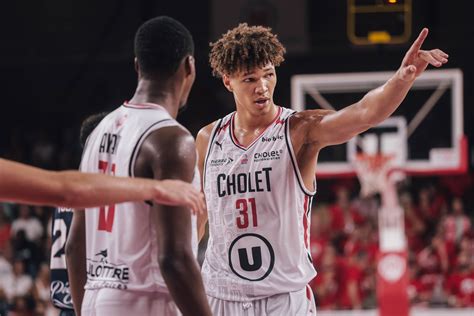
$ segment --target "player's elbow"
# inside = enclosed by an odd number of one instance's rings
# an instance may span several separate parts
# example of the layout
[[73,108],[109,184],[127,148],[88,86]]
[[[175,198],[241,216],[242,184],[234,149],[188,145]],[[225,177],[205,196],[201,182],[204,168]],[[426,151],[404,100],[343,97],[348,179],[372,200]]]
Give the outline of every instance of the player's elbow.
[[372,127],[378,125],[381,121],[385,120],[384,119],[377,110],[376,108],[367,104],[366,104],[363,99],[360,104],[360,108],[359,115],[360,129],[362,130],[366,130]]

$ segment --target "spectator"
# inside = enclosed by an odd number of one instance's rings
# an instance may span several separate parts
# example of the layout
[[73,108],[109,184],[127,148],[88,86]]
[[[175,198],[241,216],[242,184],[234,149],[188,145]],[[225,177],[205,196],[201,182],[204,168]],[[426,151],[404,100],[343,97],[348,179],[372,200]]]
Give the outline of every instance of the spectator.
[[408,247],[416,252],[420,251],[424,246],[422,237],[426,230],[425,224],[422,218],[417,211],[413,203],[412,197],[409,192],[402,192],[399,198],[400,202],[400,206],[403,208],[405,217],[405,231],[408,243]]
[[436,219],[441,217],[445,212],[446,207],[445,199],[441,194],[437,194],[436,189],[432,186],[428,186],[421,189],[418,194],[418,209],[419,213],[423,218],[431,223],[436,221]]
[[471,226],[471,221],[469,217],[465,215],[464,206],[462,199],[458,197],[453,199],[451,206],[451,211],[449,215],[444,219],[443,224],[444,229],[445,233],[444,238],[449,242],[458,243],[464,235],[466,233],[470,230]]
[[343,309],[362,309],[364,301],[366,297],[361,285],[366,277],[365,270],[368,265],[368,257],[365,251],[361,250],[353,256],[345,257],[342,267],[342,271],[339,275],[339,291],[338,295],[339,303],[339,307]]
[[338,294],[340,291],[338,279],[338,273],[340,269],[336,255],[336,249],[331,245],[327,245],[321,257],[321,260],[318,264],[318,275],[310,284],[313,290],[319,309],[324,310],[331,310],[337,308],[337,302]]
[[49,267],[46,263],[42,263],[39,270],[38,274],[34,283],[33,294],[34,299],[35,297],[36,307],[36,313],[40,315],[50,314],[56,311],[51,302],[50,295],[50,276]]
[[324,236],[323,231],[324,231],[323,226],[323,222],[321,219],[321,213],[314,210],[311,215],[310,236],[311,236],[310,241],[310,248],[312,259],[316,269],[318,270],[321,259],[323,253],[328,243],[328,239]]
[[37,245],[26,238],[26,234],[24,230],[19,230],[16,235],[12,242],[12,250],[15,257],[23,260],[26,266],[26,269],[30,275],[35,276],[37,269],[38,265],[42,260],[41,254]]
[[457,258],[457,264],[454,272],[448,277],[446,284],[446,291],[448,298],[448,305],[452,307],[474,307],[474,264],[470,261],[469,254],[465,251],[461,251]]
[[429,301],[431,297],[431,291],[425,285],[422,281],[421,277],[420,269],[415,259],[410,258],[408,262],[409,276],[409,284],[407,289],[410,302],[412,306],[426,306]]
[[20,296],[16,296],[13,300],[13,302],[11,306],[11,309],[8,315],[9,316],[33,316],[33,307],[34,303],[31,298],[32,297]]
[[23,230],[25,231],[27,240],[34,242],[38,242],[43,235],[44,230],[42,226],[40,221],[36,218],[31,216],[31,210],[29,206],[25,205],[19,205],[19,217],[13,221],[12,226],[11,232],[12,236],[16,235],[18,231]]
[[16,297],[24,297],[32,295],[33,285],[33,281],[32,277],[25,273],[25,265],[21,259],[15,259],[13,263],[13,273],[7,278],[2,283],[2,287],[8,302],[13,304]]
[[343,231],[345,234],[349,234],[353,232],[355,225],[362,223],[364,219],[357,210],[351,204],[350,197],[350,193],[346,187],[339,187],[336,192],[336,203],[331,206],[330,209],[331,218],[330,222],[331,228],[333,232],[339,232]]

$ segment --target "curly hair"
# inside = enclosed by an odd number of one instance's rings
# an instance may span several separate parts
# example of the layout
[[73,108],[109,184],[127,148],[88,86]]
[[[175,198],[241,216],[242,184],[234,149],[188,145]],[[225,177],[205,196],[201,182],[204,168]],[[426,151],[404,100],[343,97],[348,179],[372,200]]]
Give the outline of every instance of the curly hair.
[[259,26],[248,26],[247,23],[241,23],[236,27],[223,34],[221,38],[214,43],[210,43],[211,51],[209,57],[211,67],[214,76],[221,77],[224,75],[231,75],[242,70],[249,71],[256,67],[262,67],[270,62],[275,66],[279,66],[284,60],[283,54],[287,51],[280,42],[275,34],[272,33],[270,28]]

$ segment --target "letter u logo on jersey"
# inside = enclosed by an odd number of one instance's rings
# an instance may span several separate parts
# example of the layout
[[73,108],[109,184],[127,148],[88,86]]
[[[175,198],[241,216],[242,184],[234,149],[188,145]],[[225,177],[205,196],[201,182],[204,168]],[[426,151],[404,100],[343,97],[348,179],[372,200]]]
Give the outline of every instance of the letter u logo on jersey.
[[263,236],[253,233],[249,233],[238,236],[230,245],[229,250],[229,265],[232,272],[241,278],[250,281],[260,281],[266,278],[270,274],[273,269],[275,258],[274,251],[270,243]]
[[255,271],[259,269],[262,265],[262,261],[261,248],[259,247],[253,247],[251,248],[252,254],[253,264],[249,264],[249,259],[247,255],[247,249],[243,248],[238,249],[239,258],[240,262],[240,266],[246,271]]

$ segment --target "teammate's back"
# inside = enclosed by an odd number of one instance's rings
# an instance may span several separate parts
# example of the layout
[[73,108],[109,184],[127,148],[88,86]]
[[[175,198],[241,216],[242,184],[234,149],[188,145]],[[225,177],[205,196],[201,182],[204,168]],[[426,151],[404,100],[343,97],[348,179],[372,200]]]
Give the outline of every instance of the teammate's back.
[[[87,253],[87,280],[86,289],[103,288],[112,288],[145,291],[167,291],[165,283],[161,275],[158,263],[158,253],[156,223],[157,213],[152,211],[149,201],[124,203],[97,208],[88,209],[85,215],[86,219]],[[165,109],[157,105],[144,105],[124,104],[106,117],[92,133],[87,143],[80,171],[89,172],[101,172],[118,176],[129,177],[134,177],[134,168],[140,147],[147,136],[161,128],[173,126],[181,128]],[[196,236],[195,227],[193,223],[193,236]],[[195,252],[197,245],[196,240],[193,248]]]
[[[106,206],[86,210],[85,217],[74,216],[71,237],[77,231],[79,235],[85,221],[86,233],[87,281],[82,303],[82,314],[91,315],[179,315],[178,307],[184,315],[210,315],[195,252],[197,243],[195,219],[186,207],[163,205],[145,201]],[[102,172],[118,176],[160,179],[176,179],[199,184],[199,174],[196,170],[196,150],[193,138],[189,132],[175,121],[178,111],[186,102],[195,77],[192,37],[187,29],[177,21],[167,17],[160,17],[148,21],[139,28],[135,38],[135,64],[138,74],[137,90],[131,100],[108,115],[93,132],[87,142],[80,169],[87,172]],[[75,282],[73,293],[75,302],[82,300],[79,283]]]

